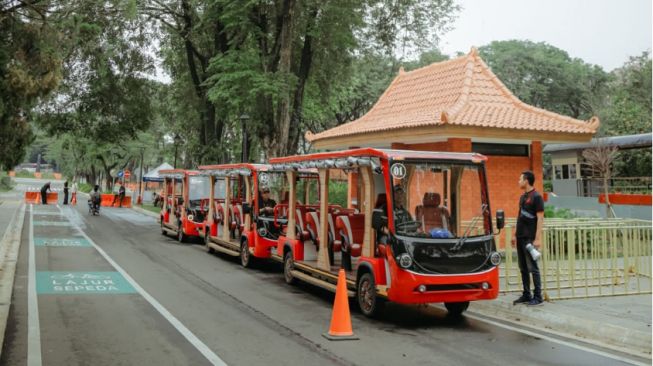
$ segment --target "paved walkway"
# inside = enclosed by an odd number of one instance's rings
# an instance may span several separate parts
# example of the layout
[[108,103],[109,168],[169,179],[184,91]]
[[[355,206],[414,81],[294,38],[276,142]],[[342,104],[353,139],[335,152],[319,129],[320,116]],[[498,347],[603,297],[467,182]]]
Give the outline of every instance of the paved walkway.
[[501,294],[497,300],[472,303],[470,307],[470,311],[508,322],[538,329],[543,329],[554,334],[573,338],[583,342],[591,343],[617,351],[624,352],[644,358],[651,358],[652,303],[650,294],[590,298],[584,299],[560,300],[552,302],[545,302],[543,306],[531,307],[524,305],[513,305],[512,301],[520,294]]

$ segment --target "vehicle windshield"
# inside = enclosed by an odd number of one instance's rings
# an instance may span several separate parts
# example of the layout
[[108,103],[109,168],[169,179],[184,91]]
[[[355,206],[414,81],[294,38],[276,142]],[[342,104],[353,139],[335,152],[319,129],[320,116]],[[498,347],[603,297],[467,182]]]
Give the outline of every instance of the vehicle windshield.
[[393,190],[393,218],[396,234],[411,237],[439,239],[448,239],[489,235],[489,218],[487,200],[483,194],[480,165],[456,163],[416,162],[401,161],[393,163],[390,169]]
[[194,201],[209,198],[210,192],[210,186],[209,177],[205,176],[190,176],[189,179],[189,200]]

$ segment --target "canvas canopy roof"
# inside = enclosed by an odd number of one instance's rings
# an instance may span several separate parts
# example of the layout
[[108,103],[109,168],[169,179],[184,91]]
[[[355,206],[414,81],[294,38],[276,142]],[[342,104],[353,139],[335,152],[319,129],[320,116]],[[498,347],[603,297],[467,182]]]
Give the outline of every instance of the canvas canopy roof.
[[169,163],[164,163],[159,166],[147,172],[143,177],[143,181],[148,182],[163,182],[163,178],[160,176],[159,172],[162,170],[166,170],[173,169],[173,168]]

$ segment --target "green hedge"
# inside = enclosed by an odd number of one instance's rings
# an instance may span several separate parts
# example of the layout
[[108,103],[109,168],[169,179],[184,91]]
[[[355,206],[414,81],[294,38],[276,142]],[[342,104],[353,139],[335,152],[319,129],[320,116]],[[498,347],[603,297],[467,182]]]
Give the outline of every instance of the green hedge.
[[9,191],[13,188],[13,184],[11,178],[3,174],[4,175],[0,176],[0,191],[4,192]]
[[577,217],[570,210],[565,208],[557,209],[555,207],[551,206],[546,206],[545,209],[544,214],[545,218],[556,218],[569,219]]
[[89,193],[92,190],[93,186],[89,184],[85,183],[81,183],[79,184],[78,185],[78,190],[85,193]]

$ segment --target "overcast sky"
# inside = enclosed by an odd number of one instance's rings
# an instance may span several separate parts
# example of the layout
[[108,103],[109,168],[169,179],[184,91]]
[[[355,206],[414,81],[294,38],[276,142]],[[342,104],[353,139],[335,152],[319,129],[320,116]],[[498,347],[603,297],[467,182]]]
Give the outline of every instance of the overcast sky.
[[589,63],[601,65],[607,72],[621,66],[630,57],[651,49],[652,37],[652,0],[468,0],[455,0],[462,8],[453,24],[454,29],[445,34],[441,39],[440,46],[443,52],[452,55],[459,51],[467,53],[472,46],[481,46],[495,40],[528,39],[537,42],[543,41],[568,52],[571,57],[578,57]]

